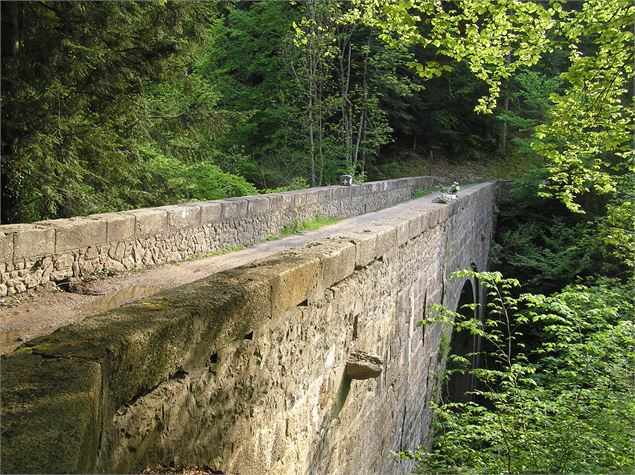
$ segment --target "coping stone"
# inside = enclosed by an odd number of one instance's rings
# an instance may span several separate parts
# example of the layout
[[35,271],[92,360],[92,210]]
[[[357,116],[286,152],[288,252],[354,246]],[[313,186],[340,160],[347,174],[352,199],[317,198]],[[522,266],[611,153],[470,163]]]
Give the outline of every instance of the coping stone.
[[107,225],[105,221],[82,218],[71,218],[68,220],[56,220],[55,225],[56,239],[55,248],[55,252],[59,254],[65,251],[84,248],[105,243],[107,234]]
[[12,232],[8,229],[1,229],[5,226],[0,227],[0,262],[13,262],[14,246],[14,232]]
[[355,248],[355,267],[364,267],[370,264],[376,258],[376,251],[377,235],[370,230],[362,232],[349,232],[340,236],[354,242]]
[[201,225],[204,226],[212,224],[220,223],[222,219],[222,205],[223,201],[219,200],[220,201],[210,201],[197,203],[200,208],[201,214]]
[[160,235],[167,231],[167,212],[165,209],[155,208],[138,209],[124,212],[136,217],[136,226],[135,237],[144,237]]
[[249,216],[255,216],[263,214],[269,213],[271,209],[270,204],[270,200],[265,196],[255,196],[247,198],[248,205],[247,212]]
[[48,226],[40,226],[36,224],[25,224],[23,225],[16,225],[16,230],[14,238],[14,259],[26,257],[37,257],[55,254],[55,228]]
[[312,246],[310,245],[306,247],[308,253],[316,255],[320,260],[320,290],[326,289],[343,280],[354,272],[356,259],[356,248],[354,244],[348,240],[340,239],[342,240],[328,240]]
[[194,204],[190,205],[184,204],[186,205],[174,205],[162,207],[161,209],[165,209],[167,213],[168,227],[169,230],[174,230],[194,228],[199,227],[201,222],[201,210],[200,206]]
[[105,222],[107,226],[106,235],[106,242],[128,241],[133,240],[135,235],[135,217],[124,213],[105,213],[87,216],[88,218]]
[[241,219],[247,216],[248,201],[244,198],[230,198],[222,201],[222,220],[234,220]]
[[289,310],[295,307],[304,301],[312,298],[317,293],[320,280],[320,259],[316,256],[304,253],[300,250],[259,260],[250,265],[237,268],[226,272],[232,275],[238,274],[248,278],[264,279],[268,281],[271,287],[271,314],[274,318],[283,315]]
[[3,438],[1,447],[2,473],[94,473],[100,431],[100,416],[102,372],[98,362],[77,358],[48,358],[31,354],[22,354],[18,350],[2,360],[2,426]]
[[375,251],[376,257],[381,257],[390,251],[395,245],[397,238],[397,231],[394,226],[386,225],[379,223],[372,223],[369,227],[372,232],[376,233],[377,237],[376,247]]

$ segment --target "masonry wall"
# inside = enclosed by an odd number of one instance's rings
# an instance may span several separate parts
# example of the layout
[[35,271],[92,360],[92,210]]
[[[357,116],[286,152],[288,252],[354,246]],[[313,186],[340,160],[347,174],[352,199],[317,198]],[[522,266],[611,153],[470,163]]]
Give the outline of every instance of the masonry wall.
[[238,244],[249,246],[280,230],[296,220],[306,220],[318,215],[346,218],[390,206],[410,198],[413,190],[432,187],[439,179],[432,177],[415,177],[354,185],[350,187],[332,186],[298,191],[177,205],[22,224],[0,226],[0,297],[25,291],[50,282],[59,282],[72,277],[83,277],[106,270],[122,271],[182,260],[191,255],[211,251]]
[[[399,217],[369,222],[363,229],[228,271],[58,330],[52,335],[33,340],[2,360],[2,472],[134,472],[156,464],[205,464],[232,474],[313,474],[402,473],[406,468],[390,460],[392,450],[411,449],[426,439],[431,417],[429,405],[442,363],[438,355],[442,328],[435,326],[418,327],[416,322],[427,317],[434,302],[456,307],[463,282],[447,279],[450,272],[473,265],[482,270],[486,268],[492,230],[495,184],[474,186],[450,205],[428,204],[402,213]],[[353,349],[379,355],[384,369],[377,379],[352,380],[345,376],[345,363]]]

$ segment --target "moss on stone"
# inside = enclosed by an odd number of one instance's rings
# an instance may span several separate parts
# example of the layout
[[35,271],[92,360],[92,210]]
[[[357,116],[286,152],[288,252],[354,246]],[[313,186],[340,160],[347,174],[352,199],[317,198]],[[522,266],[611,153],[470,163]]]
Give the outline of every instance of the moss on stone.
[[2,416],[1,473],[88,473],[94,469],[100,430],[99,414],[101,395],[101,372],[99,363],[76,358],[60,359],[22,353],[2,358]]

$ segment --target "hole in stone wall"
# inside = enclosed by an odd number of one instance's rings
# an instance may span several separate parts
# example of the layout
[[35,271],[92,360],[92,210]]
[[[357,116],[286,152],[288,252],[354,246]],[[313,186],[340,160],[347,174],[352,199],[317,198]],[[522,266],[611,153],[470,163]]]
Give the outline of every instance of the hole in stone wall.
[[188,374],[188,373],[185,369],[181,368],[180,367],[174,375],[173,374],[173,379],[184,379]]
[[253,331],[248,333],[244,336],[244,340],[253,340]]
[[299,304],[298,303],[298,307],[308,307],[308,300],[306,299]]
[[210,358],[210,362],[213,363],[217,363],[218,361],[218,353],[213,353]]

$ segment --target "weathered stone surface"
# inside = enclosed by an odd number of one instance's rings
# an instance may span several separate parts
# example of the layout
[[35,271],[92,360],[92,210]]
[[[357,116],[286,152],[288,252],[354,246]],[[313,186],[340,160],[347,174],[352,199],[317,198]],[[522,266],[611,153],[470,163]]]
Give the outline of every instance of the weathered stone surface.
[[9,226],[0,226],[0,263],[13,261],[13,248],[14,234]]
[[168,227],[170,231],[198,227],[201,222],[201,207],[194,205],[175,205],[173,206],[167,206],[160,208],[166,210],[168,214]]
[[247,212],[249,216],[255,216],[267,213],[269,213],[271,209],[270,206],[270,201],[267,197],[263,196],[259,197],[247,197],[248,207]]
[[270,212],[281,212],[285,210],[285,198],[283,194],[279,193],[274,193],[276,194],[272,194],[266,195],[270,205]]
[[70,250],[79,249],[104,243],[106,242],[107,232],[107,225],[105,221],[82,218],[73,218],[66,220],[48,221],[54,225],[56,235],[55,240],[55,253],[61,253]]
[[383,367],[383,362],[379,356],[356,350],[350,354],[345,367],[345,376],[351,379],[360,380],[375,378],[379,377],[381,375]]
[[340,241],[330,240],[316,245],[307,247],[311,253],[316,255],[320,261],[320,281],[318,285],[319,290],[325,289],[343,280],[354,272],[355,267],[356,255],[355,245],[349,241],[344,240]]
[[94,471],[100,432],[101,368],[97,362],[74,358],[50,359],[19,350],[2,360],[2,415],[1,419],[2,433],[1,456],[3,473],[90,473]]
[[[479,232],[491,233],[492,225],[487,206],[487,192],[479,204],[449,218],[448,226],[434,226],[390,252],[390,259],[374,260],[328,290],[323,297],[276,315],[215,353],[205,372],[190,371],[165,382],[115,415],[111,453],[107,466],[119,472],[138,470],[144,460],[168,461],[177,458],[197,465],[213,459],[214,465],[228,473],[404,473],[405,467],[390,461],[391,450],[410,449],[425,438],[431,417],[429,403],[441,368],[437,350],[441,336],[440,327],[416,328],[424,307],[439,302],[443,293],[445,305],[456,306],[462,282],[444,282],[443,266],[454,269],[476,262],[479,269],[487,263],[487,249],[480,243]],[[229,275],[273,283],[272,266],[282,272],[311,265],[311,259],[327,242],[263,263],[238,269]],[[385,363],[379,377],[351,381],[351,376],[366,377],[378,371],[368,362],[351,369],[348,356],[354,350],[377,355]],[[467,234],[452,232],[459,228],[473,229]],[[444,255],[445,249],[454,249],[451,255]]]
[[222,220],[237,220],[243,218],[247,215],[247,211],[248,203],[246,199],[234,199],[230,198],[222,202]]
[[205,202],[199,203],[201,210],[201,225],[204,226],[221,222],[222,210],[222,201],[211,201],[209,202]]
[[135,217],[136,221],[135,225],[136,229],[135,234],[136,238],[143,237],[156,236],[167,232],[167,212],[163,209],[156,208],[158,209],[148,208],[150,209],[142,209],[125,212]]
[[131,215],[123,213],[104,213],[100,214],[90,215],[88,218],[106,222],[107,229],[106,242],[126,241],[134,239],[135,233],[135,217]]
[[375,252],[377,257],[383,256],[391,250],[395,248],[397,241],[397,231],[395,227],[382,224],[374,223],[369,225],[367,229],[376,234],[377,238]]
[[397,246],[403,245],[409,238],[409,223],[408,219],[404,217],[402,218],[383,219],[381,223],[394,227],[396,233],[395,237]]
[[[25,287],[16,285],[21,282],[30,287],[53,280],[65,279],[69,276],[88,275],[103,268],[107,258],[111,269],[131,269],[181,260],[193,254],[202,253],[237,244],[250,245],[294,222],[313,218],[317,215],[347,217],[393,205],[409,198],[413,189],[429,186],[434,178],[418,177],[413,179],[401,179],[344,187],[337,186],[266,195],[239,198],[117,213],[102,214],[68,220],[54,220],[28,225],[7,226],[0,227],[0,265],[4,262],[5,268],[0,270],[0,279],[7,279],[12,267],[26,272],[10,277],[16,282],[7,290],[10,294]],[[65,250],[76,252],[75,259],[65,267],[59,266],[39,274],[33,260],[45,256],[51,257]],[[372,246],[365,239],[362,247],[358,242],[356,261],[372,262],[361,255],[377,243],[376,236]],[[438,221],[454,209],[437,210],[429,219]],[[418,234],[414,226],[408,226],[408,239]],[[57,226],[61,228],[56,251],[54,231]],[[402,243],[404,236],[403,229],[398,228],[396,239]],[[111,246],[118,242],[124,244],[123,248]],[[100,262],[84,263],[96,259]],[[422,220],[421,229],[426,229]]]
[[346,234],[345,236],[354,242],[356,249],[356,266],[361,267],[366,266],[372,262],[377,255],[376,249],[377,235],[370,230],[363,232]]
[[36,257],[55,254],[55,230],[49,227],[34,225],[15,225],[16,232],[14,238],[14,259],[26,257]]
[[280,316],[290,309],[314,296],[319,289],[320,279],[320,259],[312,255],[299,256],[291,254],[284,254],[276,257],[257,261],[252,265],[239,268],[226,272],[230,275],[239,275],[249,278],[267,281],[271,287],[271,316]]

